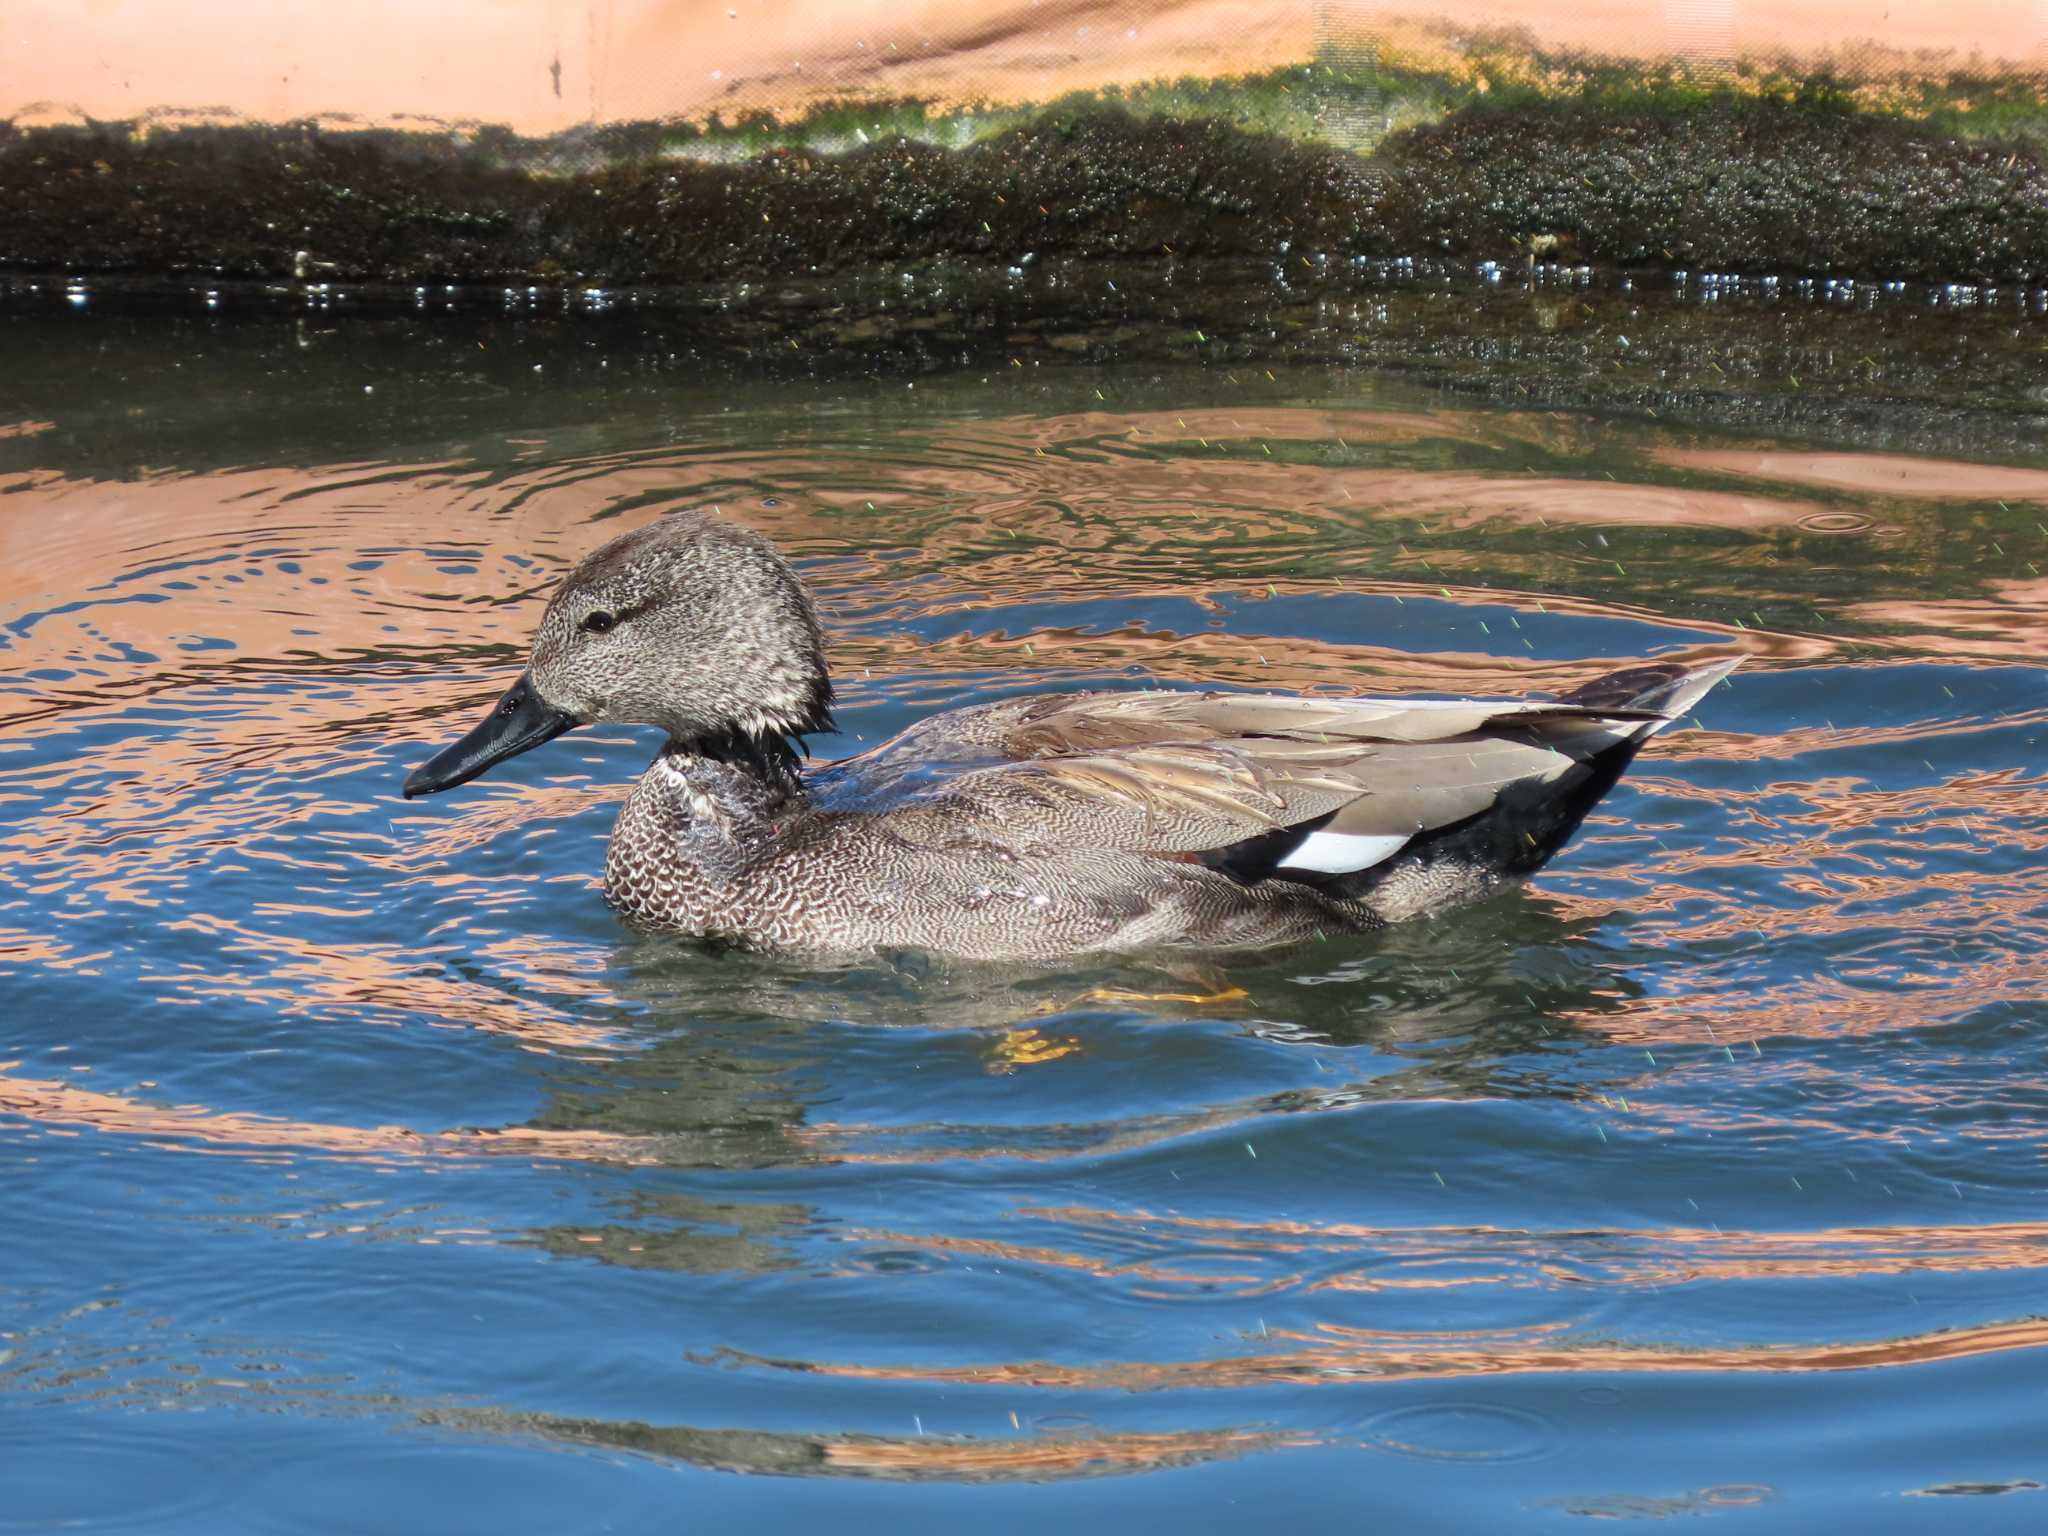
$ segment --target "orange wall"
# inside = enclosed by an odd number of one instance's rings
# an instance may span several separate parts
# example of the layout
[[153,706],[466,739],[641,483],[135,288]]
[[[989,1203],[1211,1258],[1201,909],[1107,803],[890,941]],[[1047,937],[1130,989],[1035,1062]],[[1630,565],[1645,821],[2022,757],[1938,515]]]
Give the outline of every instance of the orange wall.
[[546,133],[574,124],[761,107],[787,112],[839,94],[908,95],[942,102],[1039,100],[1067,89],[1188,74],[1231,75],[1309,59],[1320,40],[1350,40],[1402,22],[1518,27],[1555,46],[1637,58],[1684,52],[1838,56],[1871,39],[1897,54],[1934,53],[2038,69],[2048,65],[2048,0],[1531,0],[738,0],[5,0],[0,10],[0,113],[35,122],[84,114],[121,119],[160,109],[213,109],[262,121],[332,114],[389,123],[411,116],[507,123],[525,132]]

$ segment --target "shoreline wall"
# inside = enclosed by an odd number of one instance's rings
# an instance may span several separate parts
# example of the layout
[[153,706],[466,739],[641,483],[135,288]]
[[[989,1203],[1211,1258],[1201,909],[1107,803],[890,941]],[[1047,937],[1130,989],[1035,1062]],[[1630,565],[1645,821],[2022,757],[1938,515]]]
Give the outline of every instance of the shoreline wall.
[[1823,73],[1848,81],[1945,78],[2048,79],[2048,0],[1894,0],[1879,14],[1858,0],[1457,0],[831,0],[370,0],[340,8],[310,0],[11,0],[0,40],[0,117],[23,127],[95,121],[329,122],[398,129],[481,122],[540,137],[591,124],[763,114],[793,118],[833,100],[915,100],[946,111],[977,103],[1025,104],[1163,80],[1240,78],[1318,59],[1386,58],[1445,68],[1505,41],[1519,52],[1710,72],[1751,64],[1784,74]]

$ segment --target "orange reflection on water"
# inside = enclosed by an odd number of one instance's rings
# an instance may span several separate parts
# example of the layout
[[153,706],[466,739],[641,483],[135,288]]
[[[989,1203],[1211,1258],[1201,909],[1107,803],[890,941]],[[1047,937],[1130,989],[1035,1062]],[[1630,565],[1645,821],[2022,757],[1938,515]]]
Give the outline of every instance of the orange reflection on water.
[[[1856,982],[1826,977],[1757,986],[1747,994],[1732,997],[1728,989],[1675,990],[1667,997],[1628,1000],[1612,1011],[1570,1011],[1560,1016],[1586,1033],[1617,1043],[1637,1046],[1692,1045],[1747,1052],[1751,1041],[1806,1040],[1895,1034],[1953,1023],[1961,1016],[1999,1004],[2022,1006],[2038,1001],[2048,980],[2048,967],[1988,957],[1974,965],[1969,993],[1960,997],[1951,989],[1952,977],[1935,971],[1922,975],[1875,960]],[[1781,940],[1794,943],[1808,936],[1811,927],[1790,912],[1772,924]],[[1845,1133],[1888,1141],[1897,1133],[1892,1127],[1863,1125]],[[1720,931],[1707,937],[1738,936],[1758,931],[1731,919],[1714,925]],[[1875,1072],[1866,1081],[1872,1093],[1887,1086]],[[1702,925],[1690,924],[1687,930],[1700,937]]]
[[[166,931],[204,934],[215,941],[208,952],[227,958],[253,956],[261,970],[227,966],[211,972],[195,969],[147,974],[143,981],[174,986],[179,1001],[269,1002],[282,1017],[372,1005],[398,1017],[420,1016],[436,1027],[471,1029],[502,1036],[542,1053],[596,1052],[617,1042],[617,1030],[586,1023],[529,993],[521,994],[466,979],[446,966],[447,957],[479,954],[475,943],[315,942],[286,930],[258,929],[225,916],[194,912],[165,925]],[[603,957],[558,941],[525,937],[511,950],[498,940],[495,949],[553,985],[562,978],[571,992],[596,995],[587,983],[577,985],[576,974],[602,969]]]
[[998,1260],[1008,1263],[1074,1270],[1100,1278],[1132,1278],[1165,1285],[1240,1286],[1261,1283],[1264,1277],[1254,1274],[1235,1275],[1209,1270],[1177,1269],[1169,1261],[1115,1260],[1040,1245],[1023,1245],[992,1239],[861,1229],[849,1231],[847,1237],[864,1242]]
[[[1131,624],[1116,629],[1036,628],[1015,633],[966,629],[935,641],[899,631],[844,637],[834,648],[835,663],[846,674],[892,676],[921,670],[1048,671],[1115,674],[1137,669],[1149,678],[1270,690],[1357,694],[1411,692],[1513,698],[1567,690],[1603,673],[1641,661],[1640,655],[1520,661],[1481,650],[1438,649],[1423,655],[1361,638],[1344,641],[1257,632],[1257,598],[1300,595],[1329,596],[1335,592],[1480,602],[1536,612],[1539,600],[1508,591],[1443,588],[1438,583],[1348,582],[1340,586],[1282,581],[1263,586],[1236,615],[1236,628],[1186,633]],[[1728,640],[1661,652],[1667,659],[1706,662],[1738,652],[1769,659],[1817,659],[1834,653],[1833,642],[1697,623],[1693,629],[1719,630]],[[1091,597],[1106,604],[1180,597],[1200,605],[1210,601],[1211,589],[1158,586],[1093,592]],[[1561,600],[1541,604],[1553,614],[1594,607]]]
[[[1763,849],[1736,842],[1712,861],[1686,860],[1696,884],[1651,877],[1622,901],[1588,899],[1546,884],[1546,897],[1567,919],[1596,919],[1623,905],[1636,925],[1680,920],[1687,944],[1731,943],[1782,946],[1804,953],[1831,939],[1844,953],[1830,969],[1732,988],[1723,981],[1690,985],[1684,971],[1673,971],[1655,995],[1614,999],[1599,1009],[1569,1009],[1558,1016],[1589,1035],[1632,1046],[1687,1045],[1746,1051],[1751,1040],[1809,1040],[1894,1034],[1952,1023],[2002,1003],[2021,1008],[2037,1003],[2048,986],[2048,962],[2035,950],[2002,948],[1982,953],[1974,935],[2024,933],[2040,927],[2048,875],[1987,876],[1968,870],[1907,869],[1899,873],[1851,877],[1833,869],[1826,880],[1806,874],[1797,853],[1785,856],[1786,888],[1798,901],[1726,899],[1707,912],[1696,910],[1702,893],[1742,881],[1751,866],[1778,862]],[[1872,937],[1873,913],[1931,902],[1939,909],[1939,928],[1882,928]],[[1848,1115],[1838,1132],[1889,1140],[1891,1128]],[[1872,1092],[1887,1085],[1875,1072],[1865,1083]],[[1956,986],[1957,968],[1968,968],[1968,988]]]
[[1237,407],[1193,407],[1177,411],[1083,411],[1036,417],[1014,417],[975,422],[971,429],[941,434],[939,444],[972,453],[985,453],[993,443],[1039,452],[1068,454],[1079,444],[1100,449],[1124,440],[1149,446],[1207,442],[1252,445],[1274,442],[1330,444],[1340,450],[1359,444],[1406,445],[1437,441],[1497,447],[1493,434],[1504,419],[1496,414],[1451,410],[1423,412],[1378,411],[1366,412],[1254,404]]
[[2005,578],[1985,582],[1985,596],[1936,599],[1878,598],[1845,605],[1843,614],[1861,624],[1907,637],[1914,648],[1936,655],[1981,659],[2002,664],[2038,665],[2048,646],[2048,578]]
[[2048,470],[1869,453],[1838,453],[1740,449],[1662,449],[1655,455],[1659,461],[1682,468],[1870,495],[1967,500],[2019,500],[2048,502]]
[[1303,1432],[1276,1433],[1228,1430],[1097,1435],[1056,1434],[1018,1440],[843,1439],[824,1442],[824,1461],[831,1470],[871,1477],[910,1480],[1066,1479],[1081,1476],[1143,1472],[1259,1451],[1319,1443],[1316,1437]]
[[[1827,511],[1822,505],[1766,496],[1597,480],[1447,473],[1355,471],[1337,483],[1352,499],[1385,513],[1435,520],[1439,528],[1462,529],[1497,520],[1539,524],[1758,530],[1805,524]],[[1747,557],[1736,556],[1735,565],[1748,565]]]
[[[1021,1217],[1161,1241],[1190,1241],[1227,1251],[1321,1258],[1356,1254],[1372,1265],[1320,1278],[1300,1269],[1284,1284],[1352,1291],[1476,1284],[1567,1285],[1669,1286],[1694,1282],[2048,1269],[2048,1222],[1929,1225],[1862,1225],[1803,1230],[1605,1227],[1586,1233],[1489,1226],[1381,1226],[1360,1223],[1206,1217],[1141,1209],[1026,1206],[1017,1211]],[[920,1240],[892,1232],[891,1244],[914,1245]],[[1401,1271],[1409,1265],[1425,1266],[1421,1275]],[[1103,1275],[1127,1272],[1106,1264]],[[1011,1256],[1027,1263],[1030,1249]]]
[[1195,1464],[1260,1451],[1318,1444],[1320,1438],[1303,1431],[1226,1429],[1153,1432],[1107,1432],[1091,1428],[1049,1430],[1007,1438],[969,1438],[937,1433],[908,1437],[872,1435],[813,1435],[786,1431],[666,1425],[470,1410],[436,1409],[422,1416],[428,1422],[647,1454],[729,1471],[772,1475],[833,1476],[908,1482],[937,1481],[964,1482],[1046,1481],[1134,1473]]
[[1568,1324],[1550,1323],[1510,1329],[1439,1333],[1361,1329],[1328,1324],[1306,1331],[1272,1329],[1266,1336],[1280,1347],[1259,1353],[1202,1360],[1115,1362],[1081,1367],[1037,1360],[958,1366],[901,1366],[767,1360],[726,1351],[735,1363],[848,1379],[918,1383],[929,1386],[1015,1386],[1073,1391],[1151,1392],[1255,1387],[1268,1384],[1343,1385],[1364,1379],[1401,1380],[1572,1373],[1760,1373],[1827,1372],[1919,1365],[2048,1346],[2048,1320],[2032,1319],[1908,1335],[1876,1341],[1689,1348],[1594,1341],[1567,1342]]
[[169,1151],[213,1152],[289,1161],[306,1153],[390,1163],[442,1158],[511,1157],[624,1164],[658,1163],[649,1140],[598,1131],[515,1127],[422,1133],[395,1126],[362,1127],[211,1110],[195,1105],[156,1105],[122,1095],[83,1089],[66,1082],[19,1075],[13,1063],[0,1063],[0,1115],[21,1117],[50,1134],[74,1135],[83,1130],[142,1138]]
[[[1974,716],[1943,713],[1931,697],[1925,701],[1929,713],[1912,721],[1871,724],[1852,718],[1811,718],[1762,735],[1723,728],[1688,738],[1688,755],[1719,760],[1754,763],[1785,762],[1827,753],[1843,754],[1834,765],[1845,769],[1860,756],[1890,748],[2048,724],[2048,709],[2017,709],[1994,716]],[[1802,791],[1826,802],[1864,793],[1870,779],[1844,771],[1806,781]],[[1698,790],[1666,780],[1659,785],[1663,791],[1683,797],[1698,797]],[[1769,636],[1754,636],[1755,654],[1770,655]],[[2033,780],[2015,780],[2014,788],[2031,787]],[[1715,699],[1712,695],[1700,707],[1711,712]],[[1910,764],[1918,754],[1904,758]]]

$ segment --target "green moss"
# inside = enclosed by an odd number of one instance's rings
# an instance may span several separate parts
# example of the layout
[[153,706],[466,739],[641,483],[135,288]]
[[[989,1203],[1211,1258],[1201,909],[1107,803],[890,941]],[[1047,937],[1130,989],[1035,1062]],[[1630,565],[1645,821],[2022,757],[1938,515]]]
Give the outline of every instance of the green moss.
[[1110,109],[1140,117],[1211,118],[1254,132],[1310,143],[1370,144],[1386,129],[1423,125],[1464,110],[1515,110],[1563,102],[1664,116],[1756,104],[1825,102],[1967,138],[2048,140],[2048,79],[2037,75],[1996,76],[1971,70],[1852,78],[1755,62],[1699,67],[1682,60],[1636,62],[1539,49],[1526,34],[1482,31],[1445,39],[1424,58],[1359,46],[1307,63],[1236,77],[1187,77],[1073,92],[1049,102],[981,102],[941,109],[912,98],[836,99],[783,119],[767,112],[667,125],[666,144],[671,151],[713,157],[787,147],[834,151],[895,135],[958,148],[1042,117],[1082,118]]

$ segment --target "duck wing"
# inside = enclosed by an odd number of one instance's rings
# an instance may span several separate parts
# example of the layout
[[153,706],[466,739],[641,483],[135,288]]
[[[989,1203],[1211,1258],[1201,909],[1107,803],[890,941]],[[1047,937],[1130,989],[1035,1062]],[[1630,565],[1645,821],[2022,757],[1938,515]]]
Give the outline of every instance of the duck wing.
[[1087,847],[1174,856],[1192,855],[1332,813],[1358,795],[1358,787],[1347,779],[1326,780],[1312,769],[1296,773],[1274,770],[1233,743],[1165,742],[1107,750],[978,763],[952,762],[931,765],[917,775],[878,766],[862,777],[871,786],[888,779],[894,804],[882,812],[882,825],[894,837],[929,847],[994,846],[1029,856]]
[[958,760],[924,780],[924,792],[886,816],[891,833],[921,843],[993,842],[1023,851],[1091,846],[1201,861],[1245,883],[1278,877],[1354,895],[1363,877],[1457,828],[1492,819],[1482,855],[1505,872],[1547,859],[1653,732],[1668,725],[1734,666],[1731,661],[1699,669],[1663,664],[1610,675],[1559,701],[1325,699],[1270,695],[1153,692],[1043,696],[993,707],[1000,714],[976,717],[974,735],[998,751],[999,761]]

